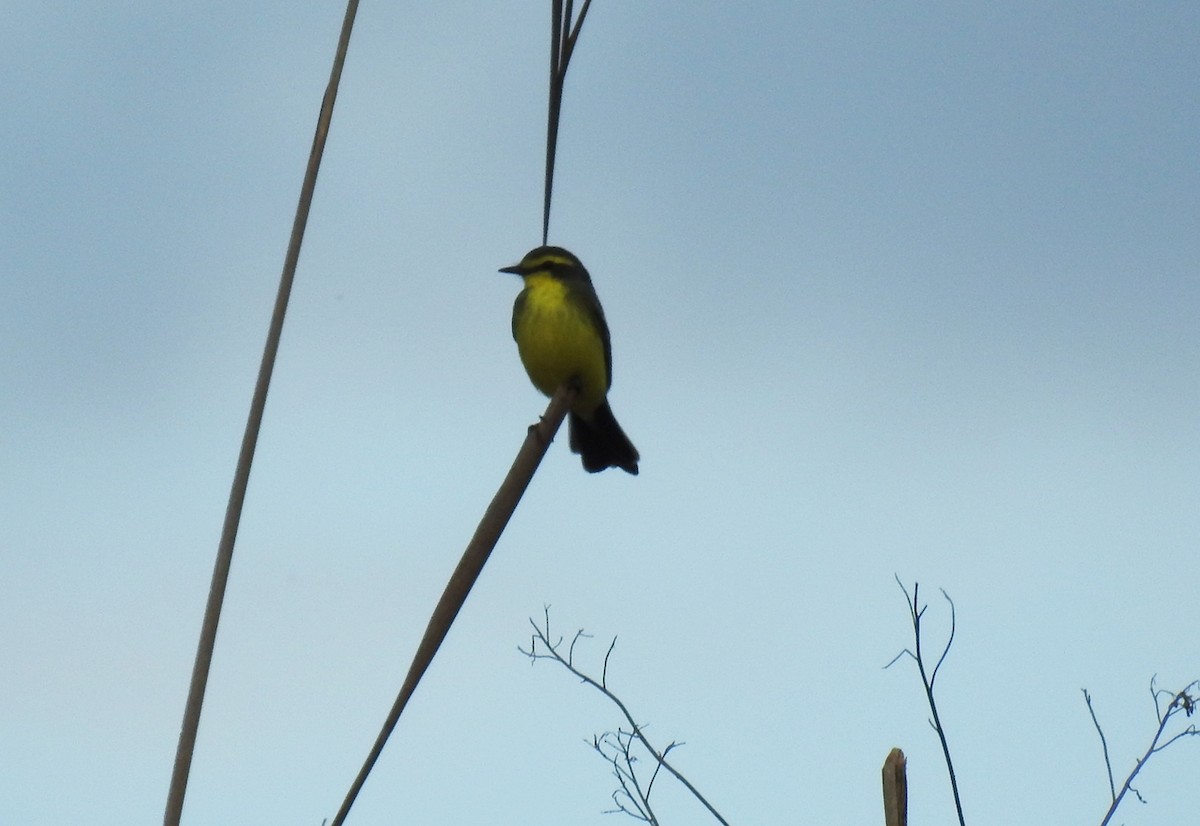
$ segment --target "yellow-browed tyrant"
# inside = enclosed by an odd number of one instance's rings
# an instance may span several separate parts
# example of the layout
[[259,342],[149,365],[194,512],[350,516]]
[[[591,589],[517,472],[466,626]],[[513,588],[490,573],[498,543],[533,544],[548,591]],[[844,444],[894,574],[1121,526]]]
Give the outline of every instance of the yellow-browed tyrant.
[[576,256],[561,247],[541,246],[527,253],[520,263],[500,270],[522,276],[525,285],[514,304],[512,330],[524,367],[536,389],[551,397],[564,382],[575,381],[579,391],[569,416],[569,442],[571,450],[581,456],[584,469],[594,473],[614,466],[637,475],[639,454],[617,423],[606,398],[612,381],[610,337],[604,314],[588,272]]

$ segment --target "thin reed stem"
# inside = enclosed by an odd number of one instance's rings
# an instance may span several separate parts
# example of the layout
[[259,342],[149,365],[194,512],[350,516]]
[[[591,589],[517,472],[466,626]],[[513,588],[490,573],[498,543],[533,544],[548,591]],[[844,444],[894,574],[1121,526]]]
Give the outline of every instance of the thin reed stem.
[[321,160],[325,146],[358,2],[349,0],[329,80],[321,106],[262,357],[228,501],[191,677],[164,814],[164,826],[179,826],[224,596],[232,562],[233,552],[269,387]]
[[402,686],[370,752],[330,826],[341,826],[384,748],[409,700],[445,638],[540,463],[578,392],[576,384],[569,383],[561,386],[551,400],[539,423],[531,427],[513,464],[486,511],[435,607]]

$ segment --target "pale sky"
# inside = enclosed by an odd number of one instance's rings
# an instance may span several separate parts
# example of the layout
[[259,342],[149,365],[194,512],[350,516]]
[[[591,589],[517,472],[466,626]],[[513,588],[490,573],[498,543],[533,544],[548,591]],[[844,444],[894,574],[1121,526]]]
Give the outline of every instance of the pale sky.
[[[882,823],[879,767],[893,745],[908,753],[912,823],[952,823],[950,790],[914,667],[882,667],[912,641],[899,578],[921,583],[934,648],[948,620],[938,587],[956,600],[959,631],[938,688],[969,824],[1098,823],[1109,802],[1103,755],[1079,688],[1091,690],[1120,783],[1156,727],[1149,683],[1175,690],[1200,677],[1196,622],[1200,576],[1200,6],[1194,3],[653,3],[595,0],[567,80],[550,239],[582,257],[604,303],[613,338],[613,409],[642,454],[641,475],[585,473],[562,439],[553,446],[347,823],[610,824],[612,777],[585,741],[622,723],[615,709],[561,670],[517,653],[547,603],[558,631],[595,634],[576,656],[594,674],[616,635],[608,679],[660,745],[685,740],[672,760],[732,823]],[[6,823],[160,823],[221,521],[305,162],[344,7],[337,3],[208,3],[195,7],[133,2],[24,4],[7,9],[0,35],[0,423],[0,794]],[[239,535],[183,823],[317,825],[334,814],[384,719],[443,584],[544,400],[525,379],[508,326],[519,279],[495,272],[540,242],[549,3],[362,4],[347,62]],[[1200,805],[1195,738],[1152,758],[1118,820],[1129,825],[1190,823]],[[663,823],[706,822],[677,786],[661,777],[655,793]]]

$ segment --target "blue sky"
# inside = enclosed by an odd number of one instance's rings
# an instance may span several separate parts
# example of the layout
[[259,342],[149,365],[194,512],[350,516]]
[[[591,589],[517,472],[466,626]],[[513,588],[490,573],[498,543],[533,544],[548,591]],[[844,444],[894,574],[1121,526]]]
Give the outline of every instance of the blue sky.
[[[612,709],[561,671],[516,653],[546,603],[558,630],[595,633],[579,660],[595,670],[618,635],[609,678],[658,742],[687,741],[674,761],[733,823],[880,822],[879,767],[892,745],[908,753],[913,822],[951,822],[950,792],[913,668],[881,668],[911,641],[896,576],[923,584],[934,638],[946,619],[939,586],[956,599],[959,633],[938,685],[969,823],[1098,823],[1108,801],[1101,751],[1079,689],[1092,691],[1119,776],[1131,769],[1155,726],[1148,681],[1175,689],[1200,676],[1195,620],[1200,569],[1200,165],[1200,8],[1193,4],[657,4],[594,2],[567,81],[550,237],[585,260],[604,302],[614,340],[613,408],[643,455],[641,476],[584,473],[563,442],[555,444],[355,808],[351,823],[603,823],[613,780],[583,740],[620,724]],[[0,796],[13,823],[155,823],[161,813],[226,496],[315,120],[343,10],[338,4],[212,3],[193,9],[157,4],[47,4],[9,9],[0,39],[0,194],[0,571]],[[335,812],[394,696],[438,593],[543,400],[524,378],[508,328],[518,281],[497,272],[540,241],[548,3],[363,5],[322,170],[236,552],[185,812],[185,823],[317,824]],[[1182,823],[1196,811],[1194,740],[1154,757],[1121,818],[1127,825]],[[663,784],[663,822],[702,822],[696,806]]]

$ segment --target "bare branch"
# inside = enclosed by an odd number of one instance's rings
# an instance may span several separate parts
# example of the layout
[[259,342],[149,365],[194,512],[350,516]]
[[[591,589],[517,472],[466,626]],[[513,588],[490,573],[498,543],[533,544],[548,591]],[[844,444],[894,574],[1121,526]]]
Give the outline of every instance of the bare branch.
[[[618,809],[608,810],[604,813],[624,813],[639,820],[657,825],[658,821],[649,803],[649,790],[642,791],[634,767],[637,758],[631,753],[633,738],[631,734],[619,728],[617,732],[607,732],[594,738],[594,747],[612,766],[620,787],[612,792],[612,798]],[[611,753],[605,751],[607,746]]]
[[909,649],[905,648],[883,667],[885,670],[889,668],[906,655],[915,661],[917,656]]
[[[570,659],[563,657],[556,646],[552,646],[549,642],[547,629],[539,627],[531,618],[530,623],[535,627],[535,639],[540,639],[550,653],[546,655],[534,654],[532,644],[530,651],[521,651],[533,661],[540,659],[553,659],[583,682],[599,691],[620,710],[630,727],[627,733],[618,729],[618,738],[625,736],[628,740],[626,751],[634,738],[650,753],[656,763],[655,776],[659,768],[664,768],[692,794],[720,824],[728,826],[728,822],[723,818],[691,782],[665,759],[669,751],[682,744],[675,742],[660,752],[650,742],[644,734],[644,726],[638,724],[622,700],[608,688],[607,681],[608,664],[616,643],[615,637],[607,650],[600,681],[579,670]],[[643,816],[651,823],[652,812],[648,811],[648,800],[646,800],[647,810]],[[585,635],[582,629],[576,634],[576,641]],[[632,773],[633,760],[629,759],[627,766]],[[636,777],[627,779],[629,783],[636,783]],[[596,743],[604,743],[603,738],[597,738]],[[649,797],[649,785],[645,797]],[[597,744],[596,749],[602,752]]]
[[606,653],[603,663],[601,685],[606,688],[607,686],[607,676],[609,660],[617,642],[617,638],[615,635]]
[[1189,736],[1196,736],[1200,733],[1194,724],[1184,730],[1177,733],[1151,751],[1151,754],[1156,753],[1163,750],[1179,739]]
[[1106,738],[1103,732],[1094,710],[1092,699],[1089,693],[1086,689],[1082,689],[1088,709],[1095,727],[1101,739],[1104,758],[1110,789],[1111,800],[1116,801],[1116,790]]
[[[647,782],[646,796],[649,798],[655,782],[662,767],[661,761],[656,763],[654,770],[648,783]],[[684,744],[680,742],[672,741],[662,752],[663,759],[675,748]]]
[[[1134,780],[1152,755],[1163,750],[1181,738],[1199,735],[1195,725],[1191,724],[1163,741],[1165,731],[1172,719],[1181,712],[1190,717],[1199,698],[1192,695],[1200,692],[1200,680],[1190,683],[1178,692],[1163,691],[1155,688],[1156,677],[1151,678],[1151,693],[1154,701],[1158,726],[1148,747],[1141,757],[1135,760],[1135,765],[1111,803],[1101,822],[1101,826],[1108,825],[1127,792],[1132,792],[1140,802],[1145,803],[1145,799],[1132,784]],[[1161,696],[1169,696],[1171,699],[1164,712],[1159,701]],[[1089,710],[1091,705],[1089,698]]]
[[953,641],[956,628],[955,605],[943,588],[942,593],[951,607],[951,628],[948,640],[932,672],[927,672],[922,650],[922,636],[921,623],[926,607],[919,604],[919,583],[915,583],[911,596],[897,575],[895,579],[905,596],[911,619],[915,644],[915,654],[906,648],[885,667],[889,667],[907,653],[916,661],[932,717],[928,722],[939,738],[948,772],[960,826],[965,826],[957,780],[944,728],[941,723],[934,694],[934,682],[939,670],[947,656]]
[[937,674],[949,651],[954,639],[956,628],[956,613],[954,603],[944,589],[939,589],[950,606],[951,616],[951,625],[950,632],[945,647],[934,668],[930,677],[930,688],[932,688],[936,680]]
[[572,641],[568,654],[568,663],[573,663],[574,653],[577,642],[581,639],[589,639],[590,635],[586,634],[583,629],[579,629]]

